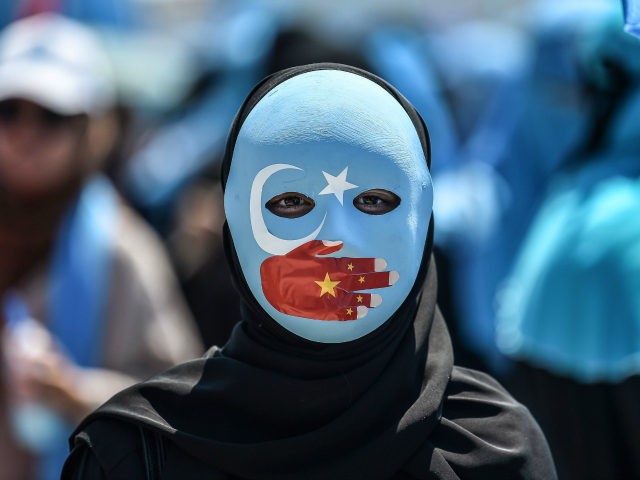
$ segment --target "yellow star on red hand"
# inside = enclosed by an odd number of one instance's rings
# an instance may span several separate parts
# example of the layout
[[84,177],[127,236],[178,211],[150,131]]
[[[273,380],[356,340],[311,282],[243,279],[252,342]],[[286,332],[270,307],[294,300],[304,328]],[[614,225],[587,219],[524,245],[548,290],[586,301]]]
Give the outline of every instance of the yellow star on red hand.
[[315,281],[321,288],[320,296],[325,295],[323,294],[328,293],[334,297],[336,297],[336,294],[333,288],[338,285],[341,281],[332,281],[327,272],[323,281]]

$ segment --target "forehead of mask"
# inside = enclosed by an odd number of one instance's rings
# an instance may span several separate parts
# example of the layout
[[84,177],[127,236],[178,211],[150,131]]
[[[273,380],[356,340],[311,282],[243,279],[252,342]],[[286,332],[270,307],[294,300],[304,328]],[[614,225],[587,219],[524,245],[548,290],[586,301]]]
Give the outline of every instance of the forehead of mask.
[[[278,85],[256,104],[241,127],[235,147],[225,193],[225,211],[244,276],[254,296],[267,313],[285,328],[306,339],[327,343],[336,343],[354,340],[378,328],[395,312],[408,295],[415,281],[424,249],[433,200],[432,184],[424,155],[415,127],[403,107],[383,88],[364,77],[343,71],[319,70],[298,75]],[[380,258],[387,262],[385,270],[399,273],[396,283],[385,288],[364,289],[360,292],[378,294],[383,301],[361,318],[347,321],[319,320],[338,301],[325,292],[326,303],[319,314],[289,315],[275,308],[264,295],[260,269],[266,259],[276,256],[278,261],[290,251],[312,239],[343,242],[342,248],[327,257]],[[310,212],[299,218],[284,218],[271,213],[264,204],[274,196],[288,192],[299,192],[312,199],[316,205]],[[358,195],[370,189],[385,189],[398,195],[402,201],[395,209],[383,215],[370,215],[357,210],[353,202]],[[309,273],[318,277],[301,279],[290,294],[297,299],[310,294],[308,305],[316,305],[322,289],[316,282],[336,275],[328,269]]]

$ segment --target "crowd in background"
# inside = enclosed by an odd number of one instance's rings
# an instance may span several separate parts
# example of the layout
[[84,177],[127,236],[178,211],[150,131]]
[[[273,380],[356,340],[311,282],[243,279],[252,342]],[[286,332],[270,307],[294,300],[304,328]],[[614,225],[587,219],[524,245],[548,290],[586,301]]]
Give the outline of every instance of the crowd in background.
[[[640,471],[640,337],[640,41],[623,30],[625,12],[630,33],[637,29],[638,5],[611,0],[429,1],[374,2],[210,0],[14,0],[0,3],[0,170],[0,294],[4,327],[3,364],[14,364],[26,318],[42,326],[47,357],[32,359],[26,387],[10,384],[21,373],[2,367],[0,397],[0,480],[57,478],[69,426],[120,388],[226,341],[238,317],[239,299],[231,283],[222,243],[223,213],[219,169],[228,130],[237,109],[254,84],[269,73],[298,64],[331,61],[360,66],[390,81],[420,111],[430,132],[435,198],[435,235],[440,305],[453,336],[457,363],[489,371],[499,378],[535,415],[547,435],[561,478],[638,478]],[[44,68],[71,67],[76,82],[90,83],[84,99],[50,79],[28,80],[30,66],[12,66],[16,59]],[[27,420],[14,413],[27,396],[38,401]]]

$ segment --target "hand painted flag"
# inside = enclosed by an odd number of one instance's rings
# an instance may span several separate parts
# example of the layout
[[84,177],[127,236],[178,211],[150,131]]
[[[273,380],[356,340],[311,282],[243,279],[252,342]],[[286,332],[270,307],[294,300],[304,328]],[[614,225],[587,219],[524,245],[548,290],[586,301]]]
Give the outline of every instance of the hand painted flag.
[[380,305],[382,301],[381,295],[362,292],[370,289],[385,288],[395,284],[399,277],[397,271],[385,271],[387,264],[382,258],[319,257],[341,250],[343,243],[312,240],[282,256],[273,256],[263,262],[260,269],[263,293],[271,305],[282,313],[312,319],[346,321],[364,317],[369,309]]

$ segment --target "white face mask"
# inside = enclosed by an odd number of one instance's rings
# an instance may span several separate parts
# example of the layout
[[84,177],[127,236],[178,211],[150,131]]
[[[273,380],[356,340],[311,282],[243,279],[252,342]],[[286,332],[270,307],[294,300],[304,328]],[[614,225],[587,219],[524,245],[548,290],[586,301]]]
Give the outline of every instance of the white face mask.
[[424,251],[433,200],[432,184],[420,139],[408,114],[397,100],[378,84],[357,74],[336,70],[317,70],[298,75],[278,85],[258,102],[245,119],[237,138],[225,191],[225,211],[242,270],[251,291],[264,310],[282,326],[303,338],[323,343],[340,343],[360,338],[384,324],[405,300],[414,285]]

